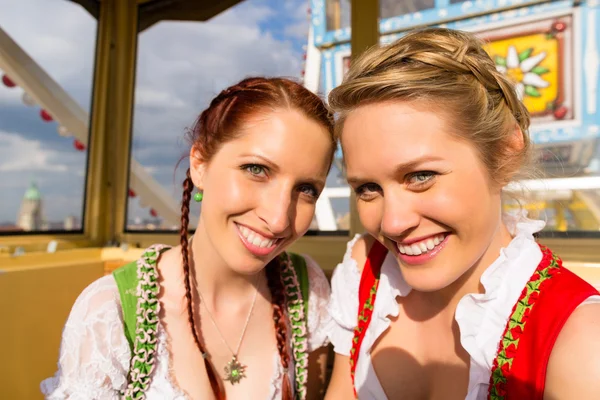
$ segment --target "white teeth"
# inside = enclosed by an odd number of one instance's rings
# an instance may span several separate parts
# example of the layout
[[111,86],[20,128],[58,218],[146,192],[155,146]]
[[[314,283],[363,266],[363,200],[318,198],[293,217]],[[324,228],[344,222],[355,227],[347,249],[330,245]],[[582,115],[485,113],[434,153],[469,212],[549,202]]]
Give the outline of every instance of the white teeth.
[[268,240],[264,239],[260,244],[260,247],[263,248],[270,247],[274,244],[275,240],[276,239]]
[[240,233],[244,236],[247,242],[255,246],[263,248],[271,247],[278,239],[268,239],[248,228],[240,225],[238,225]]
[[414,244],[410,246],[412,251],[413,255],[420,255],[422,252],[419,246],[415,244]]
[[397,243],[398,250],[401,254],[412,255],[419,255],[424,254],[432,250],[444,240],[445,236],[441,234],[416,243],[409,245],[404,245]]

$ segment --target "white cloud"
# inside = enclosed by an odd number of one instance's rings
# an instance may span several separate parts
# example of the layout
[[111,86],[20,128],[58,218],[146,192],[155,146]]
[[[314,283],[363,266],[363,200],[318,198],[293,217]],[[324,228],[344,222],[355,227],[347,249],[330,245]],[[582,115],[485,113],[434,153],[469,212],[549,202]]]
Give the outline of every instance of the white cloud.
[[180,99],[176,97],[174,93],[170,93],[167,91],[160,91],[150,87],[138,87],[135,93],[135,104],[140,107],[157,108],[178,108],[185,107],[185,103]]
[[0,131],[0,171],[4,172],[9,171],[41,171],[64,172],[68,169],[67,165],[59,161],[63,156],[56,151],[43,149],[43,143],[38,140],[31,140],[24,138],[17,133]]
[[309,26],[308,2],[303,2],[297,3],[291,2],[287,2],[285,8],[286,12],[292,17],[292,22],[284,28],[284,35],[300,39],[307,39],[308,36]]
[[269,18],[275,15],[275,11],[271,8],[263,4],[257,4],[256,2],[246,1],[214,17],[210,22],[218,24],[227,24],[225,23],[239,24],[238,20],[240,16],[243,16],[246,25],[252,26],[265,21]]
[[37,63],[55,80],[85,106],[89,105],[92,81],[97,22],[89,13],[76,3],[62,0],[0,0],[0,27]]
[[308,21],[299,21],[287,26],[284,31],[287,36],[295,37],[301,39],[307,39],[308,37],[309,25]]
[[43,197],[45,213],[49,221],[58,221],[68,215],[80,216],[85,180],[84,174],[86,163],[85,153],[78,152],[69,145],[62,151],[45,148],[43,141],[28,139],[17,133],[0,131],[0,222],[14,222],[20,206],[22,198],[31,181],[36,181]]
[[[141,34],[138,46],[136,105],[134,117],[135,135],[146,143],[154,143],[158,146],[167,146],[177,147],[184,135],[185,128],[191,126],[200,112],[207,107],[210,101],[219,91],[249,75],[284,76],[298,77],[302,68],[300,55],[295,51],[291,43],[261,30],[258,23],[274,15],[274,11],[268,7],[245,2],[205,23],[187,22],[161,22]],[[134,157],[143,160],[134,149]]]

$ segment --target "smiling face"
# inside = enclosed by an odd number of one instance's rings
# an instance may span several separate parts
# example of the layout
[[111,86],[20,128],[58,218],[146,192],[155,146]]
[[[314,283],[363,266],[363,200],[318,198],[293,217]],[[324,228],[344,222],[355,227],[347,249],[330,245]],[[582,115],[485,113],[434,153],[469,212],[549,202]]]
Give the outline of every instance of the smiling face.
[[266,264],[307,231],[313,218],[317,199],[324,187],[331,160],[332,145],[330,133],[321,125],[298,111],[281,109],[268,113],[260,113],[249,119],[237,138],[224,143],[208,162],[203,162],[197,151],[192,150],[190,171],[194,185],[204,192],[200,222],[196,234],[204,239],[211,251],[229,267],[238,273],[251,274],[263,268]]
[[350,184],[357,194],[357,206],[361,221],[367,231],[382,242],[396,255],[403,275],[408,284],[417,290],[429,292],[444,289],[479,263],[489,265],[496,257],[506,238],[501,220],[501,188],[490,183],[489,175],[473,145],[451,133],[449,121],[426,104],[402,102],[387,102],[361,106],[350,112],[345,121],[341,140]]

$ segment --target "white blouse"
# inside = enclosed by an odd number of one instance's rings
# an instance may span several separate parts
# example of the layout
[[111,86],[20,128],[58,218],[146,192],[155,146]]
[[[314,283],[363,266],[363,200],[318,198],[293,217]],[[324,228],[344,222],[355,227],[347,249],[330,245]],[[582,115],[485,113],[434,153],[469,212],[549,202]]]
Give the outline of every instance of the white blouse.
[[[523,216],[505,215],[504,221],[514,238],[508,246],[500,251],[500,255],[484,272],[480,280],[485,289],[485,294],[467,294],[459,302],[454,316],[459,326],[461,344],[470,356],[469,384],[466,400],[487,400],[489,380],[498,345],[498,339],[502,335],[513,307],[527,282],[542,259],[542,253],[532,234],[544,228],[544,221],[529,220]],[[412,289],[404,280],[393,254],[388,252],[383,264],[372,319],[363,339],[355,372],[355,385],[360,399],[383,400],[387,398],[371,363],[370,352],[375,342],[390,325],[390,317],[399,316],[399,307],[395,299],[399,296],[407,296]],[[362,267],[351,257],[352,249],[359,236],[358,234],[348,245],[342,262],[336,268],[331,281],[332,291],[329,310],[332,320],[328,333],[336,353],[349,356],[351,348],[354,328],[357,320],[359,287]],[[600,296],[591,296],[583,304],[600,303]]]
[[[63,331],[57,372],[55,376],[42,381],[41,390],[47,399],[94,400],[119,399],[119,392],[126,388],[131,356],[130,348],[124,333],[121,304],[117,285],[112,275],[107,275],[90,284],[79,296],[72,309]],[[327,311],[330,289],[327,279],[318,265],[309,256],[304,256],[307,266],[309,282],[308,324],[308,346],[310,351],[328,344],[325,326],[330,325],[330,318]],[[146,398],[150,400],[187,400],[186,394],[171,380],[170,365],[170,355],[167,345],[169,339],[163,326],[159,323],[156,365]],[[281,399],[281,378],[284,372],[279,355],[276,351],[273,355],[274,373],[271,380],[271,387],[268,399],[272,400]],[[292,383],[294,370],[292,356],[288,370]]]

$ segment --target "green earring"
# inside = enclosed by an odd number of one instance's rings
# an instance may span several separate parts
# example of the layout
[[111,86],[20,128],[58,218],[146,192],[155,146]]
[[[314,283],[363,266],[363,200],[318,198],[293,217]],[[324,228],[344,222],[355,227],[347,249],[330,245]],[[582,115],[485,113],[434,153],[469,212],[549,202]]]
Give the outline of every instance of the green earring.
[[198,192],[194,194],[194,200],[197,202],[201,202],[203,199],[203,194],[200,192]]

